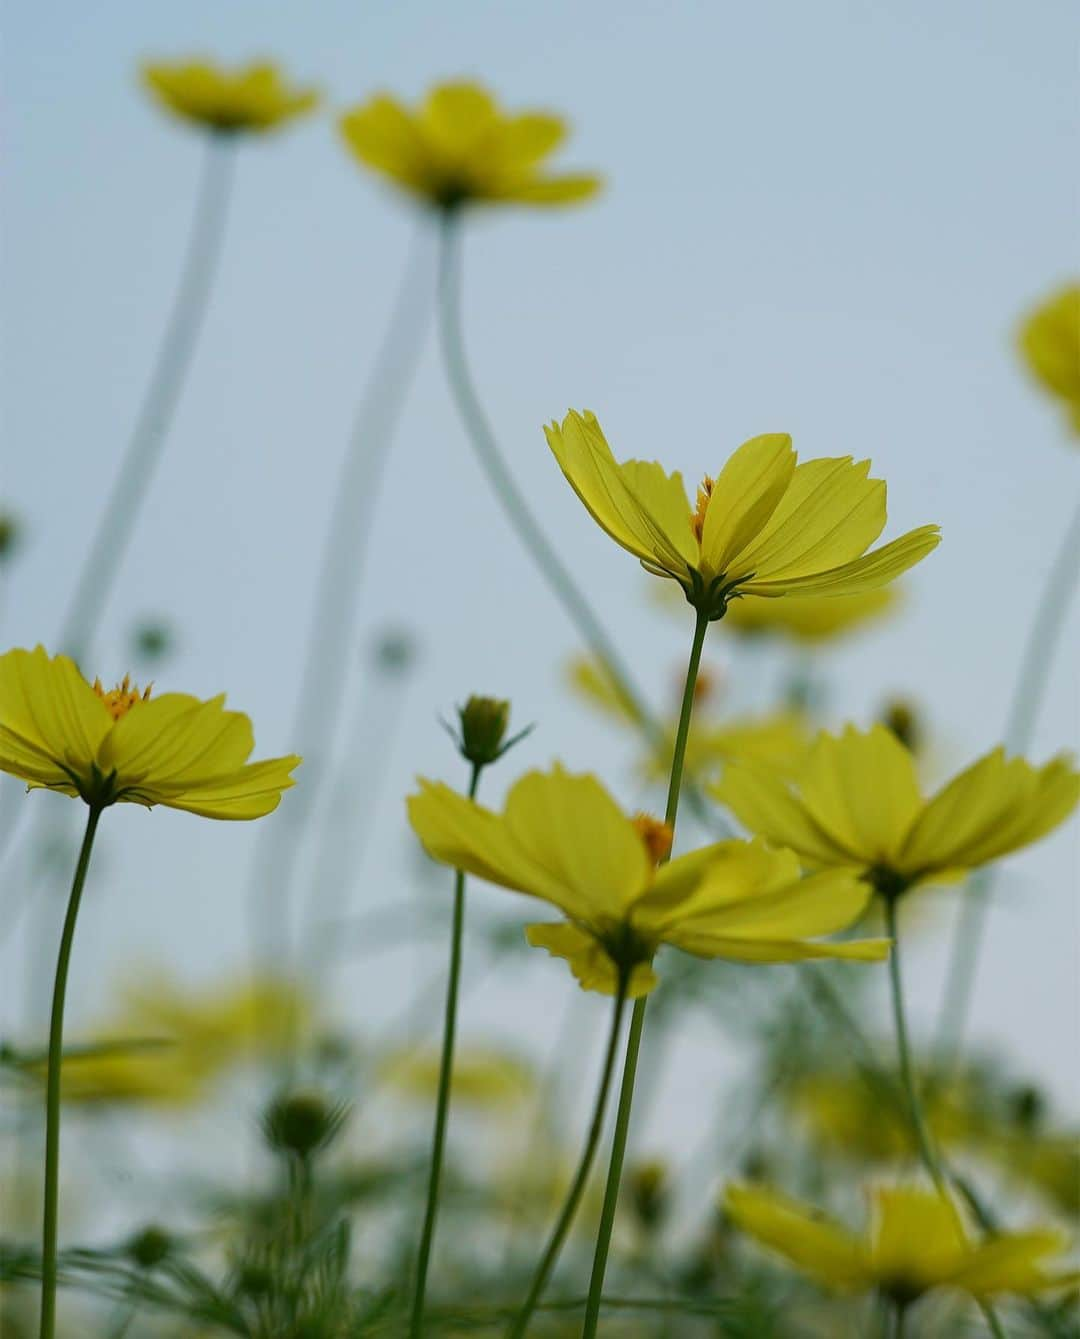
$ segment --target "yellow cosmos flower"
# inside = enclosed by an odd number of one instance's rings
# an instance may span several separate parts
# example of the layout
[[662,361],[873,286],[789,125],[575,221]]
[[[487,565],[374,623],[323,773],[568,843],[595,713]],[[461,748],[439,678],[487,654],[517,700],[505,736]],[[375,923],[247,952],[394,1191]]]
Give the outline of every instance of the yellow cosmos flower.
[[236,70],[227,70],[206,59],[178,62],[146,62],[141,71],[144,83],[162,105],[181,119],[225,134],[241,132],[267,132],[312,110],[319,102],[315,90],[290,87],[276,66],[268,63],[253,63]]
[[765,601],[734,601],[726,613],[727,626],[745,637],[779,636],[801,644],[813,645],[836,639],[896,610],[900,602],[900,592],[894,587],[883,587],[848,596],[789,596],[781,600]]
[[1059,290],[1048,300],[1032,312],[1022,323],[1019,334],[1020,349],[1032,374],[1042,387],[1063,402],[1071,428],[1080,435],[1080,284],[1069,284]]
[[657,462],[616,461],[593,413],[571,411],[560,426],[555,422],[545,429],[549,444],[568,481],[598,524],[652,574],[678,581],[692,606],[715,620],[723,616],[730,601],[748,596],[773,597],[800,595],[851,596],[882,587],[930,553],[941,539],[937,525],[924,526],[868,553],[887,521],[885,482],[868,478],[869,461],[855,463],[850,457],[812,460],[799,465],[788,434],[768,434],[750,439],[731,456],[715,479],[706,476],[698,491],[696,507],[690,507],[680,473],[668,474]]
[[670,850],[671,830],[655,819],[627,817],[594,776],[570,774],[557,765],[548,773],[530,772],[512,787],[501,816],[441,785],[420,779],[421,790],[408,801],[410,822],[430,856],[495,884],[547,901],[565,913],[566,923],[531,925],[526,931],[529,942],[567,960],[583,988],[615,993],[622,978],[634,998],[648,993],[658,981],[650,963],[663,942],[703,958],[721,957],[744,962],[786,962],[825,956],[872,960],[887,956],[888,940],[818,943],[812,938],[845,929],[863,912],[869,889],[844,871],[800,880],[797,858],[790,852],[767,850],[762,843],[724,841],[660,865]]
[[[518,1105],[531,1094],[535,1087],[535,1078],[531,1069],[520,1058],[505,1051],[472,1046],[455,1052],[453,1068],[453,1092],[455,1104],[463,1103],[478,1108],[502,1108]],[[408,1047],[393,1052],[381,1067],[381,1079],[405,1095],[428,1104],[437,1097],[440,1077],[440,1056],[437,1050]]]
[[586,200],[598,191],[601,179],[591,174],[552,174],[545,170],[546,161],[564,140],[568,128],[561,117],[545,112],[508,113],[500,109],[492,95],[475,82],[450,82],[434,87],[415,110],[384,93],[344,114],[339,125],[346,144],[358,160],[425,202],[447,211],[469,203],[563,206]]
[[151,699],[149,687],[142,693],[126,679],[112,691],[87,682],[68,656],[50,657],[40,645],[33,651],[13,649],[0,657],[0,769],[26,781],[30,788],[46,788],[79,797],[96,810],[118,802],[163,805],[218,819],[255,819],[277,808],[282,791],[294,784],[289,774],[301,761],[295,755],[248,764],[255,741],[248,716],[225,710],[223,695],[204,702],[177,692]]
[[857,869],[882,895],[895,896],[918,883],[950,880],[1040,839],[1064,820],[1080,799],[1080,775],[1063,756],[1037,768],[1020,758],[1007,759],[1000,747],[968,767],[928,800],[921,794],[913,755],[890,730],[879,724],[864,732],[849,725],[839,737],[820,733],[794,782],[746,763],[733,764],[710,790],[754,835],[793,849],[809,867]]
[[955,1289],[982,1300],[1004,1293],[1027,1295],[1069,1283],[1070,1275],[1050,1272],[1045,1261],[1063,1251],[1066,1240],[1053,1230],[997,1234],[980,1242],[972,1240],[954,1204],[935,1191],[913,1185],[874,1188],[869,1233],[860,1237],[810,1207],[764,1187],[732,1184],[725,1193],[724,1206],[731,1219],[746,1233],[783,1255],[798,1268],[833,1291],[880,1291],[904,1307],[935,1288]]

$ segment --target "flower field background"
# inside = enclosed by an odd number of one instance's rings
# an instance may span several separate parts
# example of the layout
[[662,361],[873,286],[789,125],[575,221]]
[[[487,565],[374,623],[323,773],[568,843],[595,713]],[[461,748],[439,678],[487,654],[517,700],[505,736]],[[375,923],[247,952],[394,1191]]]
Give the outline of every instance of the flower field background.
[[[0,683],[0,1334],[329,1339],[357,1335],[1077,1335],[1075,1245],[1080,1189],[1076,806],[1080,305],[1075,282],[1076,22],[1068,7],[842,6],[345,6],[36,7],[8,20],[3,279],[5,448],[0,505],[0,652]],[[87,811],[86,878],[49,1101],[49,1025],[58,947]],[[48,1188],[58,1165],[58,1299],[52,1316]],[[439,1079],[449,1000],[457,1009],[452,1083]],[[630,458],[681,471],[686,494],[631,466]]]

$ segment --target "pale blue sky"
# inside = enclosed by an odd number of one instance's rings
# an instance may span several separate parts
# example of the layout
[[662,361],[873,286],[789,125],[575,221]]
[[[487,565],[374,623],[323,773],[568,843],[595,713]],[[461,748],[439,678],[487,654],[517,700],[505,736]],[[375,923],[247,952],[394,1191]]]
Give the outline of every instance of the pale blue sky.
[[[29,530],[4,611],[4,644],[53,640],[78,562],[125,441],[177,274],[198,167],[198,138],[150,106],[134,78],[139,58],[205,52],[229,60],[271,55],[341,108],[383,87],[414,96],[440,76],[481,76],[511,105],[555,107],[575,123],[565,164],[604,170],[611,186],[599,204],[560,215],[502,214],[476,221],[467,245],[466,323],[478,381],[523,487],[645,680],[658,691],[678,669],[689,627],[650,608],[638,567],[599,533],[560,478],[539,429],[570,405],[594,408],[618,454],[658,457],[695,479],[755,432],[789,430],[805,455],[866,454],[889,484],[890,532],[940,521],[945,543],[911,578],[905,614],[829,656],[836,719],[866,720],[890,692],[916,695],[936,728],[939,771],[950,771],[997,742],[1033,603],[1080,490],[1080,459],[1053,408],[1026,383],[1012,348],[1017,315],[1077,267],[1075,9],[1067,3],[789,3],[307,4],[48,3],[9,11],[2,54],[6,120],[3,246],[4,490]],[[220,283],[167,452],[99,642],[101,677],[123,674],[132,620],[164,611],[177,626],[181,651],[158,676],[160,687],[229,695],[254,718],[262,753],[304,747],[288,735],[320,539],[358,390],[384,323],[411,232],[410,211],[346,158],[326,113],[242,152]],[[522,768],[559,757],[624,789],[628,751],[562,694],[559,666],[576,647],[572,629],[518,548],[470,457],[430,346],[395,444],[362,592],[363,642],[389,622],[414,627],[424,651],[387,767],[357,907],[400,896],[412,864],[401,802],[415,772],[461,776],[435,717],[473,690],[505,694],[538,730],[490,780],[492,797]],[[254,830],[132,808],[109,814],[72,974],[76,1018],[106,1002],[110,973],[149,956],[196,980],[244,963],[243,889]],[[980,982],[977,1031],[1076,1104],[1077,1005],[1076,826],[1006,865]],[[465,1010],[474,1033],[548,1037],[572,983],[539,957],[524,978],[490,985]],[[372,1024],[390,1015],[437,958],[396,956],[347,976],[342,1006]],[[1036,758],[1078,743],[1075,608],[1037,731]],[[912,962],[916,1026],[934,1017],[943,960],[945,913]],[[658,1107],[677,1131],[695,1124],[684,1102]],[[688,1051],[671,1091],[681,1094],[703,1055]],[[731,660],[721,626],[711,655]]]

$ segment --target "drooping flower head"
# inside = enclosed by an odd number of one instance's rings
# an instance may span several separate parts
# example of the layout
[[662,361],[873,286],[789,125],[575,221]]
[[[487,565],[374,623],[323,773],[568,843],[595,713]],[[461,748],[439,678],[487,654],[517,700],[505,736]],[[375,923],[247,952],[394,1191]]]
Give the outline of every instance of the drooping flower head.
[[557,765],[549,772],[529,772],[510,789],[503,814],[496,814],[439,783],[424,781],[408,802],[410,822],[431,857],[493,883],[546,901],[565,913],[566,922],[528,926],[529,942],[567,960],[583,987],[613,993],[623,977],[632,996],[645,995],[657,982],[651,962],[663,942],[703,958],[722,957],[745,962],[785,962],[816,957],[879,959],[887,954],[888,940],[813,942],[815,938],[850,926],[865,907],[870,890],[846,870],[800,881],[797,857],[754,842],[724,841],[665,863],[671,847],[672,831],[657,819],[627,816],[594,776],[569,773]]
[[896,896],[916,884],[947,881],[1040,839],[1064,820],[1080,800],[1080,775],[1063,756],[1038,768],[997,748],[968,767],[928,800],[921,793],[914,756],[892,731],[879,724],[863,732],[850,725],[837,737],[822,731],[793,781],[745,762],[732,764],[710,792],[731,810],[752,834],[793,849],[809,868],[854,868],[884,896]]
[[315,90],[290,86],[275,65],[259,61],[231,71],[209,60],[196,59],[177,62],[145,62],[141,71],[144,82],[161,105],[181,119],[221,134],[268,132],[314,109],[319,99]]
[[178,692],[153,697],[149,688],[141,691],[126,679],[111,691],[87,682],[68,656],[50,657],[40,645],[33,651],[14,649],[0,656],[0,769],[26,781],[30,788],[45,788],[76,796],[97,809],[119,802],[161,805],[219,819],[255,819],[276,809],[282,792],[294,784],[290,774],[301,760],[295,755],[253,763],[247,762],[255,744],[248,716],[224,709],[224,695],[205,701]]
[[1033,377],[1047,391],[1061,401],[1073,433],[1080,436],[1080,284],[1073,283],[1063,287],[1027,316],[1020,327],[1019,343],[1022,354]]
[[730,457],[717,476],[704,479],[691,508],[680,473],[668,474],[658,462],[616,461],[593,413],[571,411],[562,423],[546,427],[547,440],[566,478],[599,525],[653,574],[678,581],[692,605],[714,619],[722,617],[732,600],[749,596],[856,595],[885,585],[934,550],[940,537],[937,525],[923,526],[876,550],[867,552],[886,522],[886,484],[868,477],[869,461],[856,463],[849,457],[812,460],[799,464],[787,434],[769,434],[749,439]]
[[1028,1295],[1069,1283],[1069,1274],[1051,1272],[1046,1263],[1065,1249],[1063,1235],[1050,1229],[1016,1233],[1001,1232],[982,1242],[973,1240],[953,1202],[936,1191],[918,1186],[877,1186],[872,1192],[869,1232],[859,1236],[810,1207],[763,1186],[731,1185],[723,1196],[726,1212],[741,1230],[786,1257],[794,1266],[830,1289],[841,1292],[879,1291],[903,1307],[938,1287],[957,1290],[982,1300],[1006,1293]]
[[444,211],[475,203],[552,207],[575,204],[596,194],[601,180],[593,174],[548,172],[545,163],[566,137],[567,127],[562,117],[546,112],[511,113],[501,109],[491,94],[478,83],[450,82],[435,86],[415,109],[383,93],[344,114],[339,125],[349,151],[361,162],[413,196]]

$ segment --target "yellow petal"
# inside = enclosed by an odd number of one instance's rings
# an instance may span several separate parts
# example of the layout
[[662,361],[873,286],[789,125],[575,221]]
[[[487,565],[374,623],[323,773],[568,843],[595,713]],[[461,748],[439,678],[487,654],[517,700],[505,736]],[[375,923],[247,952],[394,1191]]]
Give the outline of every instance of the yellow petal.
[[519,168],[532,166],[552,153],[565,139],[567,131],[566,121],[558,116],[545,113],[525,113],[504,118],[494,136],[494,150],[501,162]]
[[776,964],[821,959],[836,959],[869,962],[883,961],[888,957],[892,941],[885,939],[831,941],[759,939],[747,936],[722,936],[696,935],[688,933],[670,937],[671,944],[695,956],[710,959],[719,958],[742,963]]
[[485,194],[490,198],[531,205],[554,207],[581,202],[592,198],[599,193],[603,185],[603,179],[597,175],[585,173],[567,173],[542,177],[528,177],[503,185],[497,184]]
[[420,117],[425,132],[430,135],[450,153],[465,154],[491,128],[498,114],[494,100],[488,92],[478,84],[467,82],[457,82],[438,85],[428,95],[421,108]]
[[763,1187],[732,1185],[726,1189],[723,1203],[728,1216],[741,1230],[780,1253],[800,1269],[830,1287],[839,1290],[862,1289],[871,1285],[872,1280],[862,1245],[857,1238],[810,1207]]
[[[657,566],[677,577],[684,577],[697,560],[697,546],[690,527],[690,510],[680,476],[666,476],[659,465],[643,466],[641,462],[631,462],[625,474],[614,458],[593,414],[570,411],[561,426],[553,422],[545,431],[548,443],[566,478],[594,519],[615,541],[644,562]],[[674,527],[670,516],[678,510],[681,500],[682,522]],[[649,504],[658,506],[668,523],[650,513]],[[646,487],[647,497],[638,496],[633,487]]]
[[783,498],[757,540],[735,558],[735,565],[763,580],[796,577],[829,569],[858,558],[878,538],[886,522],[886,489],[883,481],[868,479],[869,460],[857,464],[849,457],[816,459],[799,465]]
[[215,781],[223,774],[233,772],[250,757],[254,744],[251,722],[245,714],[224,710],[224,695],[203,702],[189,695],[172,693],[137,704],[114,725],[99,749],[98,762],[102,772],[116,771],[118,788],[135,787],[148,782],[156,789],[182,789],[205,780]]
[[520,779],[509,792],[505,809],[505,826],[516,847],[564,889],[561,907],[573,918],[587,922],[599,919],[622,920],[636,898],[651,880],[652,868],[643,842],[626,816],[594,776],[570,774],[556,764],[550,773],[530,772]]
[[434,174],[429,155],[411,113],[391,96],[382,94],[342,115],[339,124],[341,133],[347,145],[360,161],[411,189],[426,192],[432,183]]
[[[566,960],[582,988],[610,995],[616,994],[618,987],[618,973],[616,965],[595,937],[572,923],[547,924],[543,923],[526,926],[526,937],[530,945],[546,949],[551,955]],[[627,997],[635,999],[648,994],[659,981],[650,964],[640,962],[632,970]]]
[[791,848],[810,866],[862,865],[858,855],[842,846],[812,818],[782,777],[767,768],[746,762],[730,764],[719,781],[708,787],[709,794],[730,810],[748,831],[776,845]]
[[744,442],[726,462],[716,480],[705,515],[701,545],[702,564],[713,574],[728,573],[735,558],[761,531],[779,505],[795,474],[796,458],[789,434],[764,434]]
[[653,884],[635,907],[634,923],[661,934],[700,915],[712,915],[720,909],[737,905],[749,897],[760,896],[785,888],[799,878],[799,866],[795,853],[785,850],[771,850],[763,842],[729,839],[680,857],[658,870]]
[[962,1222],[954,1204],[945,1196],[933,1190],[915,1186],[879,1186],[873,1192],[871,1227],[871,1254],[875,1272],[880,1279],[925,1288],[936,1286],[955,1271],[969,1249]]
[[940,543],[940,531],[937,525],[928,525],[909,532],[888,544],[861,557],[828,570],[796,577],[769,579],[751,579],[740,585],[740,590],[748,595],[775,597],[788,594],[807,595],[815,594],[846,595],[860,594],[887,584],[925,558]]
[[40,645],[32,651],[16,648],[0,656],[0,768],[26,780],[45,786],[70,786],[73,777],[87,777],[101,742],[113,724],[108,711],[68,657],[60,655],[51,658]]
[[251,820],[267,815],[278,807],[282,792],[295,784],[290,774],[302,761],[296,754],[279,758],[261,760],[215,778],[202,778],[190,783],[154,784],[151,777],[133,789],[128,798],[147,804],[158,804],[220,820]]
[[748,890],[740,899],[722,895],[712,906],[708,901],[711,885],[707,878],[694,901],[693,914],[673,927],[667,936],[670,942],[685,948],[690,940],[733,937],[767,940],[789,940],[819,937],[846,929],[865,911],[872,890],[851,871],[836,869],[789,882],[781,888],[766,891]]
[[1010,1233],[987,1239],[972,1248],[965,1263],[954,1274],[951,1281],[953,1285],[981,1298],[1003,1293],[1030,1295],[1051,1287],[1067,1285],[1076,1281],[1076,1272],[1053,1274],[1046,1267],[1046,1258],[1060,1255],[1067,1248],[1067,1239],[1063,1234],[1050,1230]]
[[814,743],[799,778],[801,800],[812,820],[842,848],[856,854],[865,864],[888,863],[895,856],[922,805],[913,758],[892,732],[880,724],[863,733],[848,725],[839,738],[822,732]]

